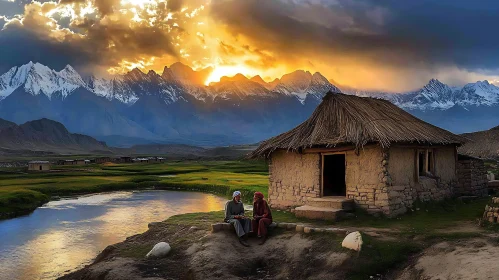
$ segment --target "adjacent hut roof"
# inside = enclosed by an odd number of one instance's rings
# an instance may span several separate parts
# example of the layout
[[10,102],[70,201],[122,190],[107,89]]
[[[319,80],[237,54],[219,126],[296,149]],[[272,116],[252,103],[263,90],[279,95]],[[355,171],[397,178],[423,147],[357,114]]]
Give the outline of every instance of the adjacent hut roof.
[[30,161],[29,164],[48,164],[51,162],[47,161]]
[[449,144],[463,144],[466,139],[450,132],[425,122],[415,117],[386,100],[329,92],[313,113],[310,118],[290,131],[264,141],[256,150],[249,154],[249,158],[267,157],[277,149],[283,149],[297,151],[302,148],[319,147],[333,147],[340,144],[348,144],[360,148],[368,143],[378,143],[384,148],[389,147],[391,143],[397,142],[402,143]]

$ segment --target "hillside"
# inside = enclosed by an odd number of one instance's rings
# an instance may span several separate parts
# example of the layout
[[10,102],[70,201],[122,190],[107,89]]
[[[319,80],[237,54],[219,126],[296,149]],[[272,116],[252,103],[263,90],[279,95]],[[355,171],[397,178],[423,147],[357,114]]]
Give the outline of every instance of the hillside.
[[10,127],[15,126],[16,124],[12,122],[2,119],[0,119],[0,130]]
[[30,121],[20,125],[13,124],[0,119],[0,124],[5,123],[10,125],[0,130],[0,148],[6,150],[21,151],[25,152],[26,150],[51,152],[60,153],[80,153],[110,151],[106,144],[86,135],[70,133],[61,123],[44,118],[39,120]]
[[470,141],[458,149],[460,153],[472,156],[486,158],[499,158],[499,125],[488,130],[462,134],[462,135],[470,140]]

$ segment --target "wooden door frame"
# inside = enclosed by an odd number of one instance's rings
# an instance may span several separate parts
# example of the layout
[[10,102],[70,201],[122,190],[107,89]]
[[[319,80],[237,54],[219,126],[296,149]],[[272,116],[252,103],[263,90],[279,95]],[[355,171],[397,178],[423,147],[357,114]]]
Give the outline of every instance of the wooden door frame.
[[[347,169],[346,162],[347,152],[345,151],[341,152],[328,152],[320,153],[321,166],[320,175],[320,185],[321,183],[320,192],[320,197],[324,197],[324,192],[323,187],[324,187],[323,183],[324,173],[324,156],[333,155],[337,155],[341,154],[345,155],[345,162],[344,160],[345,168],[345,178],[346,176],[346,167]],[[346,177],[345,179],[345,189],[346,187]]]

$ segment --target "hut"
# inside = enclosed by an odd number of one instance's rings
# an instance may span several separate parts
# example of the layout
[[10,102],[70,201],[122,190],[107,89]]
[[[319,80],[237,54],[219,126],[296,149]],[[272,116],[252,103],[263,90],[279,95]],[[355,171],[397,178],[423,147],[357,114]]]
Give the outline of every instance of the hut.
[[31,171],[49,171],[50,169],[50,162],[48,161],[30,161],[28,164],[28,170]]
[[132,162],[132,158],[130,157],[120,157],[119,161],[123,163],[130,163]]
[[100,158],[95,158],[94,161],[94,163],[100,164],[104,163],[111,162],[111,158],[109,157],[98,157]]
[[78,165],[85,165],[86,163],[84,159],[77,159],[73,162],[76,162],[73,164]]
[[388,216],[395,216],[405,212],[418,199],[423,201],[438,200],[452,196],[457,182],[457,147],[464,143],[465,139],[452,133],[422,121],[385,100],[329,92],[307,121],[289,131],[265,141],[248,156],[252,158],[263,157],[269,159],[269,203],[275,208],[295,208],[296,215],[312,218],[335,219],[355,206],[363,208],[372,214],[382,213]]

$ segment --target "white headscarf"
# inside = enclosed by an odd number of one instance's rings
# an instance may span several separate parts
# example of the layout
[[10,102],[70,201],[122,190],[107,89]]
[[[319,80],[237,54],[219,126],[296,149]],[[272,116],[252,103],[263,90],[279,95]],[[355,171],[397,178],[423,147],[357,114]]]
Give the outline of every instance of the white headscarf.
[[235,196],[241,195],[241,192],[239,191],[234,191],[232,197],[233,198],[237,197]]

